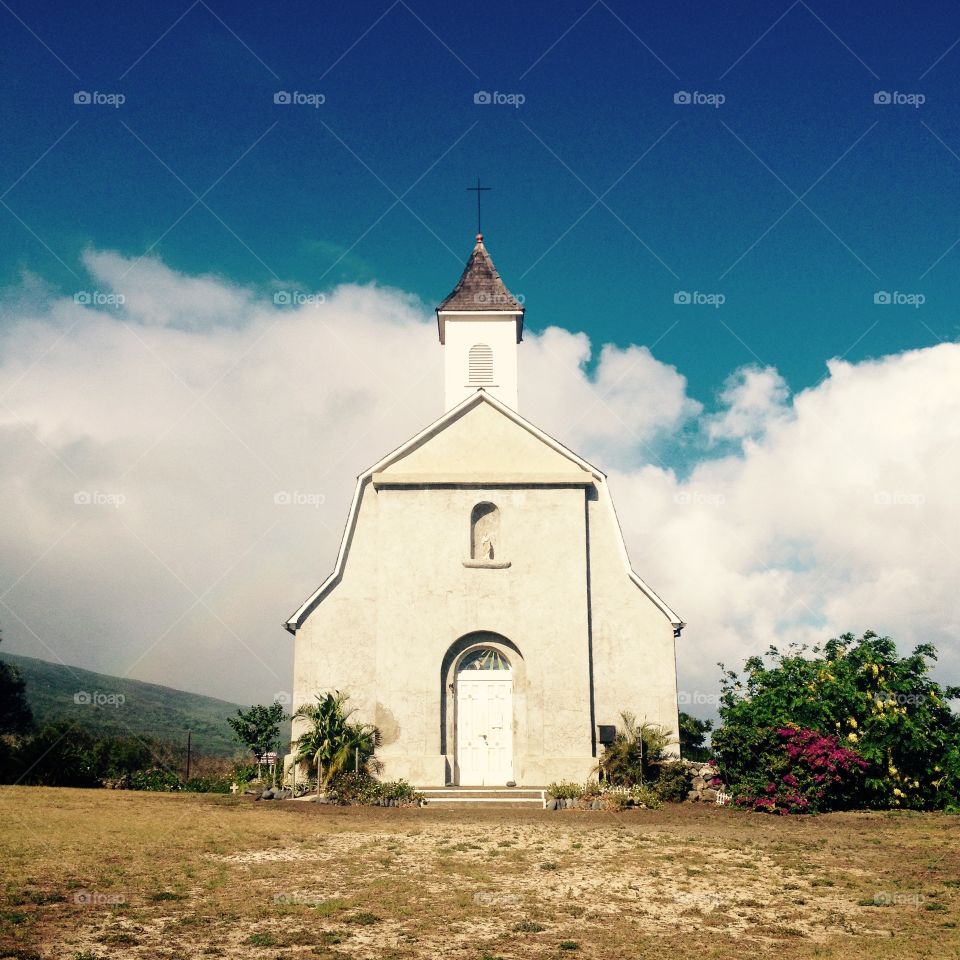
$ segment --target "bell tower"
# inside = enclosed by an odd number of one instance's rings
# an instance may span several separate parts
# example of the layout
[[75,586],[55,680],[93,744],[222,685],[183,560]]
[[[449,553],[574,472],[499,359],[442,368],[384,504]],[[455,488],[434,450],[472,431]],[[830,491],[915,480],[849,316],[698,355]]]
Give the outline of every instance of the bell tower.
[[481,387],[513,409],[518,408],[517,346],[522,338],[525,307],[507,290],[484,245],[482,233],[478,233],[473,251],[459,280],[451,293],[437,308],[439,338],[445,352],[445,410],[449,410]]

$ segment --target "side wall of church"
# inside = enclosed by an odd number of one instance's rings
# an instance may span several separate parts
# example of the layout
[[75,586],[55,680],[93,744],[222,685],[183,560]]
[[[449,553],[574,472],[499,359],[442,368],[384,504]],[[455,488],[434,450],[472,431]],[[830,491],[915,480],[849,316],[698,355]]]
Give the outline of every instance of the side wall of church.
[[596,498],[589,501],[590,571],[592,602],[592,637],[595,684],[596,723],[620,726],[620,712],[629,711],[641,722],[645,720],[668,727],[675,740],[678,734],[675,646],[672,625],[658,607],[628,575],[622,551],[622,537],[610,504],[609,491],[605,483],[598,483]]
[[[340,582],[306,620],[296,634],[294,642],[294,670],[293,709],[331,690],[339,690],[350,694],[348,706],[358,710],[356,720],[373,723],[376,698],[376,678],[370,668],[376,653],[377,623],[377,591],[375,579],[364,576],[363,564],[347,563]],[[361,506],[351,545],[360,558],[376,552],[375,536],[377,500],[372,485],[367,481],[362,492]],[[295,720],[293,736],[297,737],[299,729]]]

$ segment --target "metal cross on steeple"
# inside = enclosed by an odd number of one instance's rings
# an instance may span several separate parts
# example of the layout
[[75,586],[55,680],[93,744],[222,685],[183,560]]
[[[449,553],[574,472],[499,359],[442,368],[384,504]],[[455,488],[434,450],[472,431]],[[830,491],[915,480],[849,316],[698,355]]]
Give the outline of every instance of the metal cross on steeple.
[[476,192],[477,202],[477,233],[479,237],[482,233],[481,226],[481,192],[490,190],[493,188],[482,186],[478,175],[476,186],[467,188],[468,191]]

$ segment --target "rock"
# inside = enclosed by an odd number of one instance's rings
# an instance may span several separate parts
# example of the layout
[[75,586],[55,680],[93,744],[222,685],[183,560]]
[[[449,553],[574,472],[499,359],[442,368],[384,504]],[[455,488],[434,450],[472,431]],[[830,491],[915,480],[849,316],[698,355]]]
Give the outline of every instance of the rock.
[[555,798],[547,798],[546,805],[545,809],[555,811],[558,809],[558,800]]
[[695,802],[700,800],[700,792],[697,790],[690,790],[687,794],[687,800],[691,802]]
[[710,788],[708,788],[702,791],[702,797],[701,797],[704,802],[708,802],[712,803],[716,801],[717,794],[717,790]]
[[699,776],[696,776],[692,781],[691,785],[693,789],[700,790],[706,787],[706,780]]
[[603,807],[602,801],[596,798],[591,804],[591,810],[601,810]]

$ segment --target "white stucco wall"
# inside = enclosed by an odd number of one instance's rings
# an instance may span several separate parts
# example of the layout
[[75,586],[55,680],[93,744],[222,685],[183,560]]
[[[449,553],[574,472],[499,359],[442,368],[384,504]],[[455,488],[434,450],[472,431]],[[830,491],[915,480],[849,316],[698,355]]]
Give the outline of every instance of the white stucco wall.
[[[519,785],[544,785],[557,779],[586,779],[594,765],[595,723],[616,723],[621,709],[676,729],[676,686],[672,627],[661,609],[631,580],[605,484],[485,401],[472,407],[362,483],[339,578],[330,584],[295,633],[294,707],[331,688],[348,692],[360,718],[378,724],[385,738],[380,754],[388,778],[403,777],[421,786],[444,784],[454,772],[455,740],[450,673],[444,674],[444,657],[460,639],[481,630],[507,639],[503,650],[514,665],[514,776]],[[470,514],[479,501],[495,502],[501,513],[496,559],[511,565],[500,569],[463,565],[470,556]]]
[[490,314],[465,315],[445,314],[444,360],[445,382],[445,410],[450,410],[477,389],[476,384],[470,384],[468,366],[469,349],[476,344],[487,344],[493,352],[493,385],[485,389],[514,410],[518,410],[517,337],[517,322],[514,314],[491,318]]
[[[640,721],[646,720],[666,727],[678,742],[677,685],[673,625],[625,573],[622,557],[622,537],[610,500],[609,489],[605,482],[597,482],[595,499],[589,500],[590,565],[596,717],[598,724],[613,724],[620,727],[620,711],[629,710]],[[670,751],[679,756],[679,742]]]

